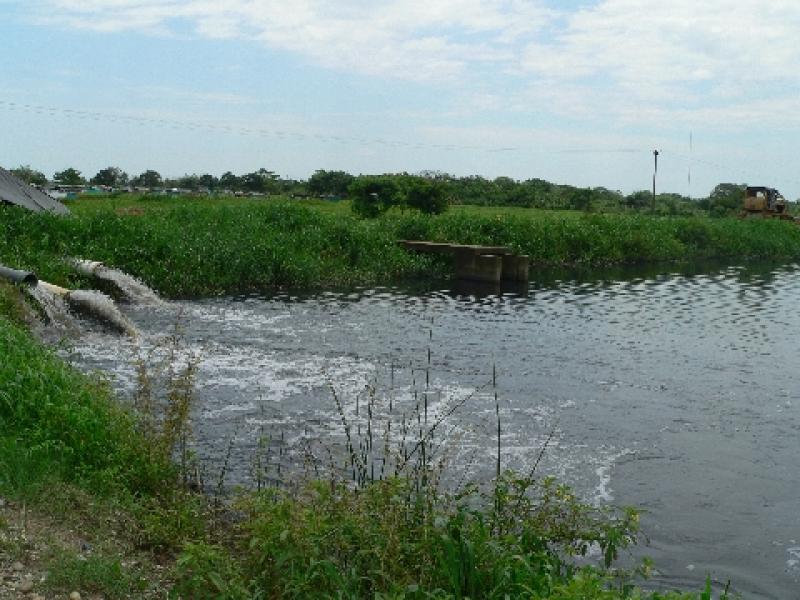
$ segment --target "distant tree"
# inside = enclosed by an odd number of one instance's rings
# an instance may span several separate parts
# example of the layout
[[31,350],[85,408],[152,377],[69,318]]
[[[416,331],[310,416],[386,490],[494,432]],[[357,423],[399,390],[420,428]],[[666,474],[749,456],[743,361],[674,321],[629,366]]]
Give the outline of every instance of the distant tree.
[[176,180],[177,187],[181,189],[193,191],[197,191],[200,186],[199,177],[195,174],[186,174]]
[[652,193],[647,190],[639,190],[625,196],[624,201],[625,205],[633,209],[642,209],[652,204]]
[[663,193],[657,195],[656,202],[658,213],[674,216],[679,215],[690,215],[696,213],[698,209],[697,202],[690,198],[677,193]]
[[129,179],[128,174],[118,167],[110,166],[99,171],[90,181],[91,184],[118,188],[127,184]]
[[596,187],[592,189],[592,206],[595,210],[616,209],[622,205],[624,200],[624,196],[619,190],[610,190],[604,187]]
[[712,215],[720,216],[732,213],[742,209],[746,184],[719,183],[712,191],[709,196],[709,209]]
[[471,175],[473,176],[461,177],[454,181],[451,185],[455,202],[465,204],[475,204],[482,205],[491,204],[491,195],[492,182],[478,175]]
[[204,188],[210,191],[214,191],[220,184],[220,180],[214,176],[209,174],[204,174],[198,177],[198,185],[202,188]]
[[571,191],[569,202],[571,208],[577,210],[590,211],[592,207],[593,191],[587,188],[576,188]]
[[162,177],[156,170],[147,170],[132,180],[132,182],[135,186],[150,188],[150,189],[162,187],[163,183]]
[[439,182],[418,177],[414,177],[406,179],[403,191],[404,201],[405,205],[411,208],[414,208],[426,214],[441,214],[448,208],[448,202],[444,185]]
[[243,175],[241,181],[242,188],[250,192],[262,193],[277,192],[279,187],[277,181],[279,176],[271,171],[262,168],[257,171]]
[[378,176],[369,175],[365,176],[359,176],[349,185],[348,194],[352,200],[352,210],[361,217],[373,218],[378,216],[400,201],[400,189],[397,176],[384,175]]
[[230,171],[227,171],[220,177],[219,182],[220,187],[227,190],[233,191],[237,191],[242,189],[242,184],[240,178],[238,177]]
[[23,165],[11,170],[14,175],[31,185],[43,186],[47,184],[47,177],[41,172],[33,169],[28,165]]
[[308,192],[306,182],[288,178],[281,178],[276,181],[277,190],[280,194],[294,196],[299,195],[303,196],[308,195]]
[[522,188],[526,206],[541,208],[550,208],[556,205],[557,187],[548,181],[537,178],[532,178],[519,183],[519,187]]
[[85,180],[80,171],[73,168],[68,168],[63,171],[57,172],[53,175],[53,181],[61,185],[65,185],[76,186],[85,184]]
[[335,171],[317,170],[309,179],[307,185],[308,193],[319,196],[331,194],[337,196],[347,196],[348,188],[355,178],[354,176],[344,171]]
[[443,182],[452,181],[456,177],[446,172],[438,170],[423,170],[418,173],[418,175],[423,178]]

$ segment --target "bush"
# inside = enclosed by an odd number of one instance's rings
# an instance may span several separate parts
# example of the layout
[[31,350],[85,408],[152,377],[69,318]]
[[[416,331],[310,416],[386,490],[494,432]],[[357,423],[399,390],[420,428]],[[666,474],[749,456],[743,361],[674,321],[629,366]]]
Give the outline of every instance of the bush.
[[359,176],[348,186],[348,192],[352,200],[352,207],[354,212],[362,218],[374,218],[385,212],[392,206],[398,204],[401,198],[399,186],[395,177],[389,176]]
[[417,209],[423,213],[428,214],[441,214],[447,209],[448,205],[444,187],[439,183],[421,178],[413,178],[408,181],[405,186],[405,204],[409,207]]

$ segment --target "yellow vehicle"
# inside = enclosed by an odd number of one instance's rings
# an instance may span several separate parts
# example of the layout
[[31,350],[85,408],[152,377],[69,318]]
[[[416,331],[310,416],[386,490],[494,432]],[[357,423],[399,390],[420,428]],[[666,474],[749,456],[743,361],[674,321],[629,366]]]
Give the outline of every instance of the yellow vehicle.
[[752,216],[766,218],[775,218],[787,220],[793,220],[793,218],[787,211],[787,203],[785,199],[776,189],[759,186],[747,186],[745,190],[743,218]]

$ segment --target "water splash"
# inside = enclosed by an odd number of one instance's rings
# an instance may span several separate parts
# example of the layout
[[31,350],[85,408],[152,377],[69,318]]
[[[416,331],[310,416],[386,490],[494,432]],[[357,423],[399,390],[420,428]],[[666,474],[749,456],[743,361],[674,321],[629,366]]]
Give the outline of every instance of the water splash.
[[138,279],[120,270],[108,267],[100,262],[76,259],[72,262],[81,273],[110,282],[130,301],[136,304],[155,305],[164,304],[162,300],[155,291]]
[[43,310],[46,317],[52,327],[59,330],[78,330],[79,326],[74,316],[70,314],[68,306],[64,299],[64,294],[58,293],[50,286],[44,282],[40,282],[34,286],[27,286],[24,288]]
[[132,337],[136,337],[136,331],[133,325],[119,310],[110,297],[96,290],[75,290],[70,292],[65,296],[71,308],[88,314],[99,319],[115,329]]
[[155,305],[162,304],[163,300],[159,297],[155,291],[150,288],[138,279],[122,271],[101,265],[95,269],[94,273],[99,278],[110,281],[115,284],[130,301],[139,304]]

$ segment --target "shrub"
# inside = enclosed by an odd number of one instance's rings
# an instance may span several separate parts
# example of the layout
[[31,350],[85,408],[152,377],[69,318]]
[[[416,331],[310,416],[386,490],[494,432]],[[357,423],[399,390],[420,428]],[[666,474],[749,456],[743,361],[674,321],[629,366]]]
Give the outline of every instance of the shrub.
[[395,177],[387,176],[359,176],[348,186],[348,192],[352,200],[353,211],[358,215],[364,218],[375,218],[400,201],[400,188]]
[[444,187],[439,183],[421,178],[413,178],[408,181],[404,187],[405,203],[409,207],[417,209],[426,214],[441,214],[447,209],[448,205]]

